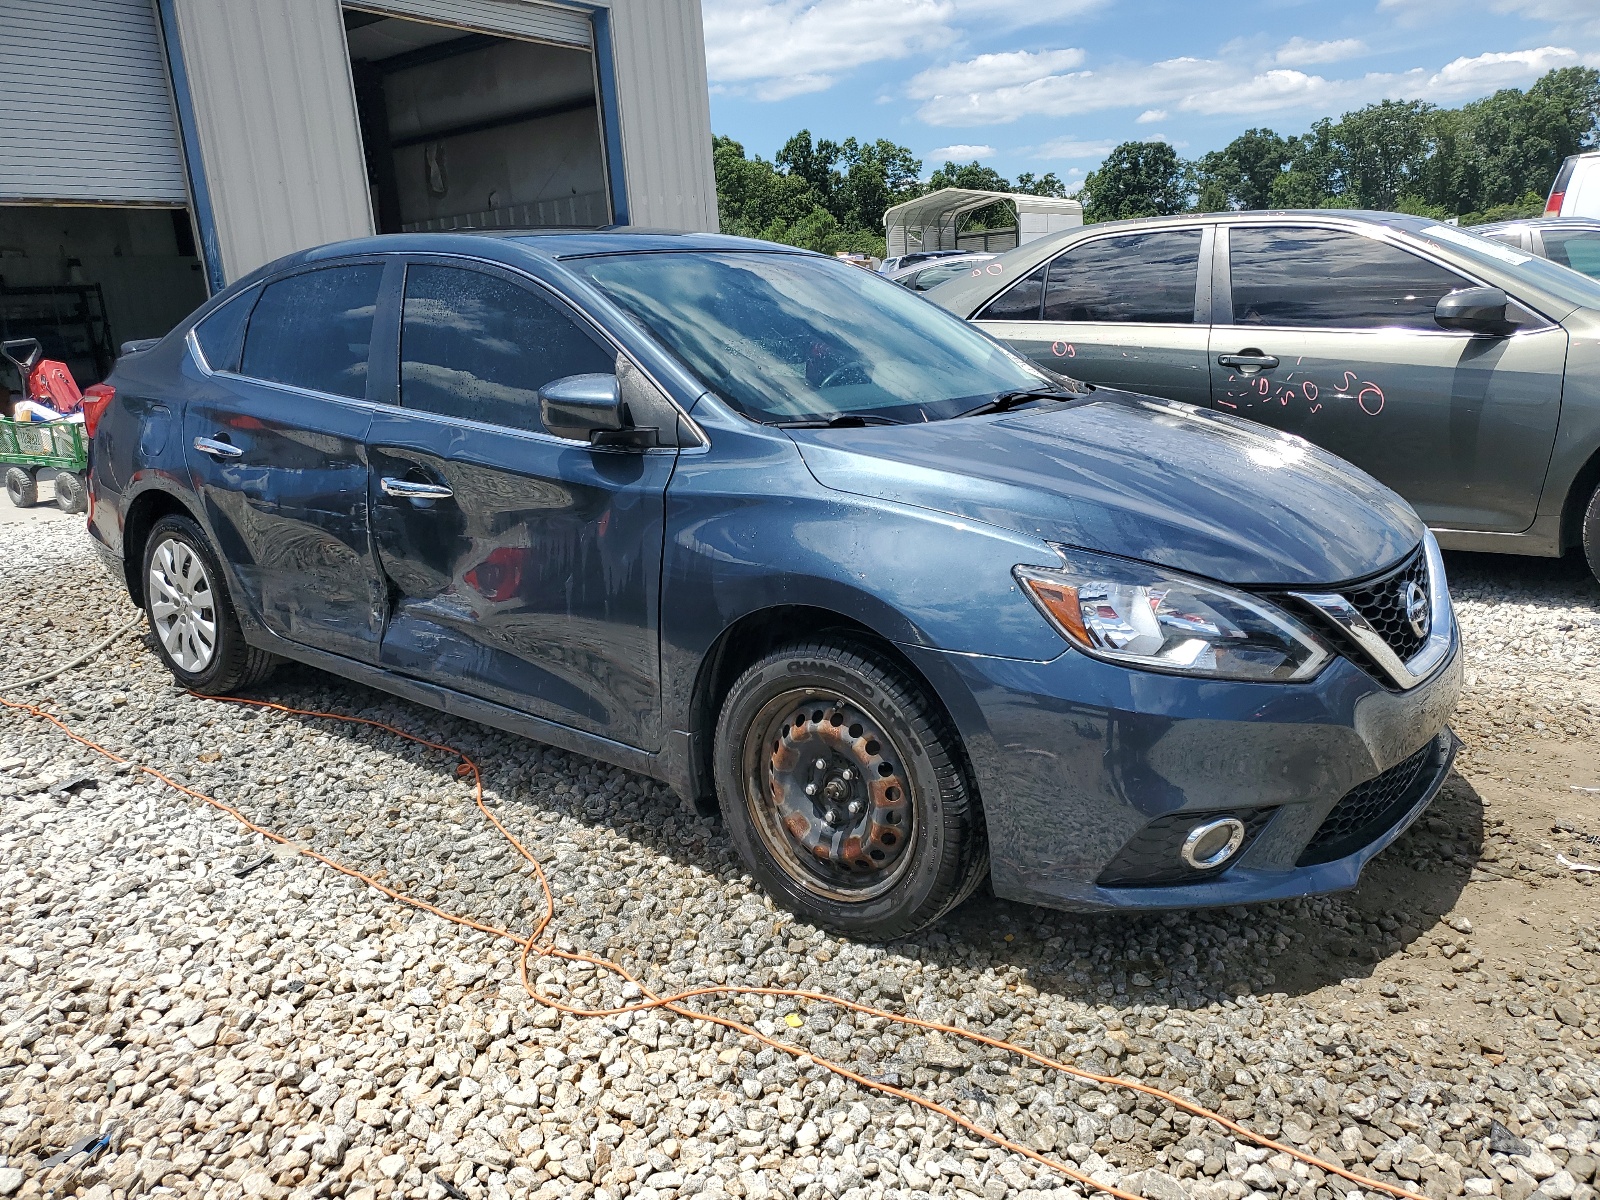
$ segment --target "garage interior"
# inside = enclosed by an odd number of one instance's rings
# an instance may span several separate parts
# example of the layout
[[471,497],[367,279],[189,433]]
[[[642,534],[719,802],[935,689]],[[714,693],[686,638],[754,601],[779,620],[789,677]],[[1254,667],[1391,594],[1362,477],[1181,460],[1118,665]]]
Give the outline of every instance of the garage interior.
[[[207,298],[207,288],[187,209],[169,207],[51,204],[0,205],[0,339],[38,338],[46,356],[67,363],[80,387],[101,381],[110,370],[119,344],[128,340],[161,336]],[[9,364],[0,363],[0,387],[19,392],[21,386]]]
[[590,50],[484,33],[345,7],[344,18],[375,223],[381,233],[491,228],[602,227],[612,222],[594,58]]

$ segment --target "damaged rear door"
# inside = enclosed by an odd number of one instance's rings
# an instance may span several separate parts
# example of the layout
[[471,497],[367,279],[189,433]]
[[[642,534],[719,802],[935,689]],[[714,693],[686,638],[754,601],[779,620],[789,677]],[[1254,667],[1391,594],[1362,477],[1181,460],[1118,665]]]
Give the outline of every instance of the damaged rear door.
[[368,436],[374,538],[390,590],[380,661],[395,670],[636,747],[655,748],[659,721],[658,621],[665,492],[677,451],[601,448],[552,436],[539,421],[538,389],[557,378],[619,371],[619,351],[552,292],[525,277],[484,264],[416,256],[405,265],[395,406],[376,415]]

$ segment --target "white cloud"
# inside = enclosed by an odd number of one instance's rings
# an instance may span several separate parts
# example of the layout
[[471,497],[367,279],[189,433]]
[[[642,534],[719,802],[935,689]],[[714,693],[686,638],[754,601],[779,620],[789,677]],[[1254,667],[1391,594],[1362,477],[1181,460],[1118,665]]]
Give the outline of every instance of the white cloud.
[[1295,67],[1329,63],[1346,60],[1367,53],[1368,48],[1362,40],[1353,38],[1325,41],[1313,41],[1296,36],[1280,47],[1273,56],[1273,62],[1278,66]]
[[[1109,4],[1107,0],[826,0],[702,0],[708,73],[713,85],[725,89],[721,94],[748,94],[763,100],[776,100],[828,89],[843,75],[868,65],[944,50],[963,41],[963,27],[1010,28],[1084,15]],[[1069,64],[1054,63],[1046,72]]]
[[1169,114],[1166,109],[1153,108],[1142,112],[1136,119],[1137,124],[1148,124],[1166,120]]
[[[1564,37],[1600,35],[1600,0],[1490,0],[1487,6],[1490,12],[1549,23],[1557,34]],[[1403,25],[1416,26],[1433,25],[1456,16],[1470,17],[1483,10],[1482,0],[1379,0],[1378,10],[1390,12]]]
[[1079,159],[1104,157],[1113,147],[1115,143],[1105,140],[1081,140],[1068,137],[1062,137],[1051,141],[1037,148],[1035,157],[1046,159]]
[[909,93],[913,98],[928,99],[943,95],[967,93],[1029,83],[1081,65],[1086,53],[1076,47],[1057,50],[1023,51],[983,54],[969,60],[923,70],[909,82]]
[[841,73],[875,62],[901,58],[949,44],[946,23],[953,12],[950,0],[777,0],[759,4],[743,0],[706,0],[703,9],[708,72],[714,83],[750,86],[758,99],[774,100],[827,89]]
[[[1088,112],[1120,108],[1145,108],[1144,124],[1164,119],[1166,109],[1210,115],[1254,115],[1309,111],[1332,113],[1387,98],[1457,102],[1511,86],[1524,86],[1554,67],[1600,62],[1600,56],[1581,55],[1570,47],[1545,47],[1459,58],[1434,71],[1423,68],[1340,79],[1284,67],[1256,70],[1229,60],[1182,57],[1147,64],[1123,62],[1079,70],[1083,56],[1067,59],[1068,70],[1047,61],[1051,52],[990,55],[922,72],[911,81],[908,94],[923,101],[918,115],[929,124],[960,127],[1004,124],[1028,115],[1072,119]],[[988,60],[1002,60],[1012,69],[990,73]]]
[[927,151],[927,159],[934,161],[969,161],[993,156],[996,152],[993,146],[978,144],[955,144]]

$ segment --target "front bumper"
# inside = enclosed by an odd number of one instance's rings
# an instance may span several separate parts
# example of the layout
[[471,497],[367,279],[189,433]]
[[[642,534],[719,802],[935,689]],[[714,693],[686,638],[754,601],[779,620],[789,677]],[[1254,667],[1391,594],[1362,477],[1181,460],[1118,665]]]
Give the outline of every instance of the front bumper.
[[[985,808],[994,891],[1004,897],[1070,910],[1166,909],[1241,904],[1332,892],[1354,887],[1364,866],[1424,811],[1448,775],[1457,744],[1447,725],[1463,686],[1459,634],[1452,626],[1450,653],[1431,678],[1405,692],[1390,690],[1343,657],[1305,685],[1211,681],[1123,669],[1070,651],[1047,664],[905,648],[945,697],[971,757]],[[1242,818],[1261,810],[1273,811],[1251,824],[1251,840],[1226,869],[1204,878],[1155,886],[1107,885],[1104,877],[1151,828],[1188,823],[1187,814],[1236,813]],[[1403,778],[1359,833],[1354,850],[1349,836],[1331,840],[1323,824],[1341,800],[1366,783],[1380,788],[1386,771]],[[1317,862],[1330,845],[1341,857]]]

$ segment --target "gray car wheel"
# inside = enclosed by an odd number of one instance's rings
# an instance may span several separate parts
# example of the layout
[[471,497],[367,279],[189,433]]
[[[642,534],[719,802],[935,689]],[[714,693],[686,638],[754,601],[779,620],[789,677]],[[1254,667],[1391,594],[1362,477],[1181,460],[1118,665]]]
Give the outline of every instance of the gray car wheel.
[[145,546],[142,577],[144,605],[160,657],[180,684],[200,694],[225,694],[265,679],[277,661],[272,655],[248,645],[239,624],[221,566],[198,524],[188,517],[175,515],[162,518],[153,525]]

